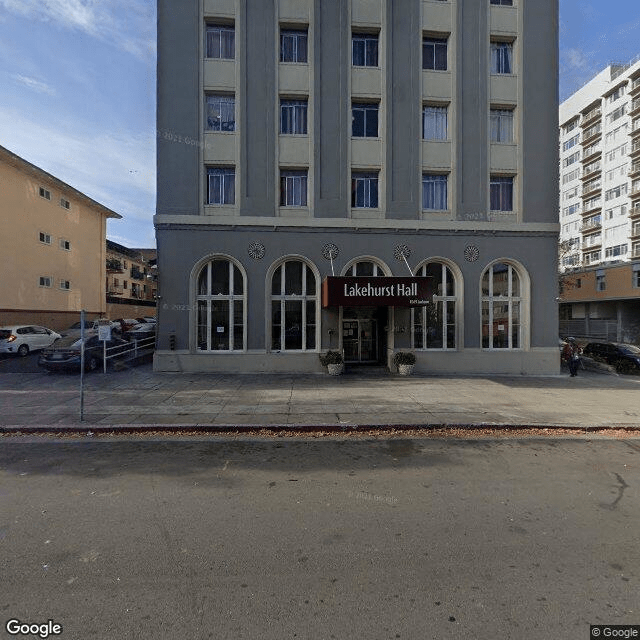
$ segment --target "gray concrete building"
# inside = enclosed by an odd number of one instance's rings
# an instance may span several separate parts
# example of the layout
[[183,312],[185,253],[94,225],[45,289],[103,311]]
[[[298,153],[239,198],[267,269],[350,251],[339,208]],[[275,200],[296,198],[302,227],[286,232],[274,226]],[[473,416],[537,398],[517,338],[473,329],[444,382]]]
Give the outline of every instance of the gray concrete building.
[[395,352],[408,349],[417,355],[417,372],[554,374],[559,370],[557,297],[558,185],[558,1],[548,0],[158,0],[157,210],[155,219],[160,279],[158,304],[159,336],[154,368],[161,371],[278,372],[321,371],[318,353],[339,348],[347,363],[389,365]]

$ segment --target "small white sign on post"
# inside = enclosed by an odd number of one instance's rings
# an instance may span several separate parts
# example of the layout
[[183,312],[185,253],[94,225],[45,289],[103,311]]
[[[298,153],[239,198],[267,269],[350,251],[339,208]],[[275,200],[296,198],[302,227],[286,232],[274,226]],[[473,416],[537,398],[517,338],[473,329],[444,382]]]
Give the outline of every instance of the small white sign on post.
[[103,373],[106,373],[107,367],[107,342],[111,340],[111,324],[107,321],[99,321],[98,328],[98,336],[99,340],[103,342],[103,355],[102,359],[103,363]]
[[111,340],[111,328],[110,324],[100,324],[98,327],[98,337],[100,341],[107,341]]

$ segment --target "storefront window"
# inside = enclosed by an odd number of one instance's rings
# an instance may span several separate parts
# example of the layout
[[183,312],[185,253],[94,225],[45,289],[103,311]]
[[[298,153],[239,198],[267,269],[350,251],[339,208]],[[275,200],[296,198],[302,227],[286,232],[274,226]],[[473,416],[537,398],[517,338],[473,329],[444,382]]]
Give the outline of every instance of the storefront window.
[[446,264],[438,262],[431,262],[421,266],[418,270],[416,275],[430,278],[431,287],[434,293],[433,302],[413,310],[413,348],[418,349],[456,349],[456,315],[457,309],[456,284],[453,272]]
[[482,293],[482,347],[490,349],[517,349],[522,347],[521,324],[522,307],[521,288],[521,279],[515,267],[506,263],[498,262],[487,268],[482,277],[481,287]]
[[245,285],[243,276],[238,266],[228,259],[217,258],[204,265],[197,279],[197,351],[240,351],[245,348],[244,325],[244,297]]
[[271,317],[272,332],[271,341],[271,348],[275,351],[303,351],[316,349],[317,337],[316,323],[317,287],[316,278],[311,268],[304,262],[300,260],[287,260],[276,268],[273,274],[271,288],[272,294]]

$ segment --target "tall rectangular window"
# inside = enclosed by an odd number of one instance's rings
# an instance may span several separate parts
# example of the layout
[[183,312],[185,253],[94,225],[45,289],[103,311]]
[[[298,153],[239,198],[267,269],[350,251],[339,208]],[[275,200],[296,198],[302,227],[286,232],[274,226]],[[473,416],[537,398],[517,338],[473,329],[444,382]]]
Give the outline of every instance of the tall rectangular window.
[[437,106],[427,105],[423,107],[423,140],[447,140],[448,136],[448,106]]
[[206,58],[235,59],[235,31],[234,26],[215,24],[207,24],[206,29]]
[[512,109],[490,109],[490,120],[491,142],[498,143],[513,143],[513,115],[514,113]]
[[490,180],[490,209],[493,211],[513,211],[513,177],[498,177],[492,176]]
[[378,137],[378,104],[366,103],[352,103],[352,137]]
[[280,176],[280,206],[293,206],[302,207],[307,206],[307,170],[292,170],[290,171],[281,171]]
[[235,203],[235,168],[231,167],[210,167],[208,170],[208,183],[207,204],[229,205]]
[[378,34],[352,34],[352,64],[356,66],[378,67]]
[[307,134],[307,100],[281,100],[280,105],[280,134]]
[[306,30],[282,30],[280,34],[280,62],[307,63],[308,36]]
[[447,210],[448,206],[447,199],[447,190],[448,176],[445,174],[424,174],[422,179],[423,193],[423,203],[422,208],[432,210]]
[[423,40],[423,61],[422,68],[425,70],[447,70],[447,38],[425,37]]
[[206,94],[206,100],[205,113],[206,117],[205,128],[208,131],[223,131],[230,132],[235,131],[235,97],[230,95],[220,94]]
[[491,42],[491,74],[511,74],[513,71],[513,43],[509,42],[495,42]]
[[378,208],[378,172],[372,172],[366,173],[364,172],[352,172],[352,207],[357,208]]

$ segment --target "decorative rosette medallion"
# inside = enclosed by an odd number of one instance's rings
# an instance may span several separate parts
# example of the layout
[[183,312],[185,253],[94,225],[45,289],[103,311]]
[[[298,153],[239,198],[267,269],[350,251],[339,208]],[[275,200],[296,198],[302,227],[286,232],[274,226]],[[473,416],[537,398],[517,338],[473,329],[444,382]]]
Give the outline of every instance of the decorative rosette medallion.
[[265,255],[266,250],[264,245],[260,242],[251,242],[248,246],[248,253],[250,257],[256,260],[262,259]]
[[339,254],[339,249],[336,244],[332,243],[326,243],[322,249],[322,253],[323,257],[327,260],[332,260],[337,258]]
[[465,260],[471,262],[475,262],[479,257],[479,250],[476,246],[472,245],[467,245],[464,250],[464,256]]

